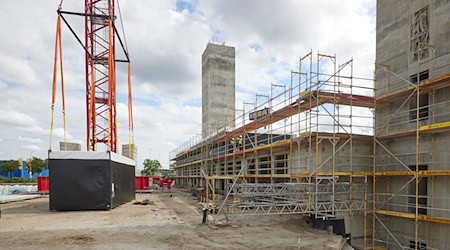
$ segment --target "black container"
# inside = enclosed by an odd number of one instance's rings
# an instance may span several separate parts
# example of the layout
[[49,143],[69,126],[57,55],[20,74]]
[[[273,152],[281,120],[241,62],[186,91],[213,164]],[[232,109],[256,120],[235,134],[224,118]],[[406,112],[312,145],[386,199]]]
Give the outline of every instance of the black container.
[[339,219],[333,218],[329,220],[331,225],[333,226],[333,231],[336,235],[340,235],[344,237],[344,239],[347,235],[345,229],[345,224],[344,219]]
[[311,215],[311,220],[313,228],[319,229],[322,230],[326,229],[329,224],[329,220],[327,218],[319,217],[316,218],[314,215]]
[[66,211],[67,210],[106,210],[116,207],[129,201],[135,199],[135,162],[129,158],[110,152],[89,152],[62,151],[58,152],[49,152],[49,182],[50,210]]
[[313,228],[324,230],[329,226],[327,225],[332,225],[333,227],[333,231],[336,235],[340,235],[346,238],[345,223],[344,219],[331,218],[325,217],[317,217],[317,218],[313,215],[310,216]]

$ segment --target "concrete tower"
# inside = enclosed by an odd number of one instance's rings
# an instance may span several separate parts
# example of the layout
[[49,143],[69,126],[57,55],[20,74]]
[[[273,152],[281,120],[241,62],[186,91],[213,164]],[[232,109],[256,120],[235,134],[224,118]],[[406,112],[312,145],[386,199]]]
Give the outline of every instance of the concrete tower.
[[235,48],[230,46],[211,44],[209,42],[202,56],[202,137],[205,138],[216,130],[225,126],[234,126],[235,112]]

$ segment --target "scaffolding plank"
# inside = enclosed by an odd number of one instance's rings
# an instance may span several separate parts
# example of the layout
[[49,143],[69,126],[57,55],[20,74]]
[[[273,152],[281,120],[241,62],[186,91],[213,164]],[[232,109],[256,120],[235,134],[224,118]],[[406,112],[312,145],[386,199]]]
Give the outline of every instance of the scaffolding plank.
[[450,224],[450,218],[439,217],[435,217],[426,215],[419,215],[419,220],[421,220],[431,222],[441,223],[446,224]]
[[402,88],[399,89],[394,91],[390,91],[387,93],[378,97],[376,97],[377,105],[382,105],[386,103],[384,102],[390,101],[394,101],[407,96],[415,89],[417,87],[410,85],[408,87]]
[[[440,122],[442,123],[437,123],[426,125],[419,127],[419,132],[422,133],[435,133],[439,132],[450,131],[450,122]],[[409,130],[396,132],[384,135],[379,135],[377,138],[381,140],[396,138],[402,137],[415,136],[417,131],[418,130],[412,129]]]
[[375,176],[411,176],[415,174],[415,172],[413,171],[385,171],[381,172],[377,172],[376,171]]
[[189,162],[179,165],[175,166],[174,169],[178,168],[183,167],[189,166],[194,164],[198,164],[202,162],[202,160],[196,160],[198,161]]
[[400,212],[384,210],[375,210],[375,213],[378,214],[392,216],[398,217],[411,219],[415,219],[415,214]]
[[211,176],[209,176],[206,178],[212,180],[216,179],[214,180],[227,179],[234,179],[234,176],[224,176],[215,175]]
[[201,176],[176,176],[173,178],[182,178],[180,179],[189,178],[204,178]]
[[[416,86],[409,85],[408,87],[397,89],[399,90],[390,91],[387,93],[376,98],[376,101],[381,103],[377,103],[378,105],[382,105],[389,101],[391,101],[389,102],[395,101],[407,96],[413,91],[416,89]],[[420,82],[419,87],[421,90],[425,90],[438,89],[448,87],[450,86],[450,74],[445,74]]]
[[[415,175],[416,172],[414,171],[385,171],[381,172],[377,172],[376,171],[375,176],[411,176]],[[445,176],[450,175],[450,170],[423,170],[416,173],[421,176]]]
[[422,88],[438,89],[450,86],[450,73],[448,74],[446,74],[435,77],[434,78],[423,81],[418,85]]
[[440,132],[448,130],[450,130],[450,122],[440,122],[442,123],[438,123],[427,125],[421,126],[419,129],[420,132]]
[[272,113],[266,117],[249,123],[214,139],[215,142],[227,140],[245,133],[274,123],[291,116],[317,107],[324,104],[331,104],[350,105],[359,107],[374,108],[374,98],[369,96],[341,93],[337,93],[321,91],[312,91],[306,90],[300,94],[300,97],[294,102]]
[[[411,213],[398,212],[394,211],[382,210],[375,210],[375,213],[378,214],[391,216],[405,218],[410,219],[414,219],[416,218],[415,214]],[[437,217],[425,215],[418,215],[418,220],[423,221],[433,222],[446,224],[450,224],[450,218],[441,217]]]
[[425,171],[419,171],[419,175],[432,176],[445,176],[450,175],[450,170],[427,170]]

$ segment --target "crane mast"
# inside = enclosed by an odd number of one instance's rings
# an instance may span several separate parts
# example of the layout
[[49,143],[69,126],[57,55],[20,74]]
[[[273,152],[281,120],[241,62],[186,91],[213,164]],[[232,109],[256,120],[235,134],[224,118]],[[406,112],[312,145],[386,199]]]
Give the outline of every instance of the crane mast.
[[[61,35],[61,20],[65,23],[83,49],[85,54],[86,114],[86,145],[88,151],[97,151],[98,144],[104,144],[107,151],[118,153],[117,143],[118,144],[116,101],[116,62],[128,63],[128,108],[129,130],[129,145],[134,144],[132,106],[131,77],[131,65],[127,47],[118,32],[115,23],[116,18],[115,11],[115,5],[117,0],[84,0],[85,13],[67,11],[63,11],[61,6],[62,0],[58,8],[57,35],[55,47],[55,56],[53,90],[52,101],[52,116],[51,131],[53,128],[53,114],[55,99],[56,88],[57,56],[59,55],[61,64],[60,68],[61,72],[61,80],[62,92],[64,92],[63,85]],[[84,43],[64,16],[66,15],[79,16],[84,17]],[[123,50],[124,59],[116,59],[116,45]],[[65,113],[64,102],[64,93],[63,96],[63,114]],[[125,38],[125,34],[122,23],[123,38]],[[120,16],[120,8],[117,1],[118,10]],[[52,134],[50,137],[50,149],[51,145]],[[66,133],[66,129],[64,124],[64,133]]]
[[98,142],[106,145],[107,149],[113,152],[117,152],[117,133],[116,110],[115,53],[115,31],[113,24],[115,16],[114,4],[115,0],[85,0],[85,46],[86,50],[85,55],[86,98],[87,132],[87,147],[88,151],[96,151]]

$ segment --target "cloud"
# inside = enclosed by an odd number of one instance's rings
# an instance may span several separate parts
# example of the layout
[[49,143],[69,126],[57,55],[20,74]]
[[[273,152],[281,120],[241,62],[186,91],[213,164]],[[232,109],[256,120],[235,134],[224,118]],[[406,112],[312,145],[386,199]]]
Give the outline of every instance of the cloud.
[[[375,1],[328,1],[324,0],[312,1],[272,1],[268,0],[256,1],[242,1],[233,0],[229,1],[201,1],[198,8],[203,13],[210,24],[221,31],[220,40],[237,46],[237,56],[236,63],[238,84],[246,87],[267,85],[271,82],[277,82],[288,79],[290,68],[296,68],[298,64],[298,58],[313,49],[314,53],[318,50],[326,54],[337,54],[339,61],[345,61],[354,56],[358,66],[354,67],[360,75],[371,76],[374,61],[375,33],[374,13],[368,11],[375,5]],[[251,47],[255,44],[259,44],[263,49],[258,51]]]
[[201,80],[201,72],[199,71],[201,63],[201,54],[212,33],[211,29],[206,23],[187,12],[176,12],[175,1],[150,1],[138,0],[126,2],[122,5],[122,12],[124,16],[124,24],[128,38],[128,43],[133,63],[133,76],[137,81],[134,87],[139,88],[141,84],[151,85],[166,94],[173,95],[193,96],[193,87],[196,91],[196,95],[200,94],[201,88],[198,84]]
[[[375,20],[373,10],[376,1],[370,0],[354,1],[350,0],[340,1],[311,0],[299,1],[290,0],[280,1],[258,0],[239,1],[235,0],[223,1],[128,0],[119,2],[132,64],[133,102],[135,141],[137,145],[139,166],[152,150],[152,158],[160,158],[164,165],[169,166],[168,153],[179,145],[201,132],[201,56],[208,41],[228,44],[236,47],[236,107],[242,110],[242,102],[255,102],[255,93],[270,94],[270,83],[290,85],[290,69],[298,68],[298,58],[310,51],[337,54],[339,63],[355,57],[355,75],[371,77],[375,52]],[[7,24],[14,20],[14,25],[3,25],[2,32],[8,35],[8,39],[0,39],[0,97],[2,104],[0,111],[0,131],[2,131],[0,150],[4,158],[17,158],[26,156],[32,150],[37,150],[35,154],[42,158],[46,157],[45,148],[49,143],[54,45],[58,0],[43,1],[38,4],[34,0],[6,1],[0,10],[0,22]],[[67,132],[66,137],[68,141],[81,143],[83,151],[86,144],[86,125],[84,55],[83,50],[64,24],[62,28],[63,44]],[[128,142],[128,122],[126,65],[117,63],[117,98],[119,146]],[[58,142],[64,139],[64,126],[61,108],[61,87],[58,81],[54,114],[53,147],[58,148]],[[78,35],[83,38],[84,19],[76,16],[66,16]],[[64,1],[63,10],[82,12],[84,5],[77,1]],[[18,9],[22,10],[20,19],[15,16]],[[117,18],[120,33],[122,26]],[[247,111],[252,107],[246,106]]]
[[39,146],[32,144],[28,144],[30,145],[26,145],[22,146],[22,148],[30,150],[33,152],[36,151],[40,151],[41,148]]
[[25,137],[19,136],[18,139],[19,141],[31,143],[41,143],[41,139],[37,138]]
[[4,110],[0,109],[0,123],[4,123],[15,126],[26,127],[31,127],[36,125],[37,123],[35,119],[28,115],[14,110]]

